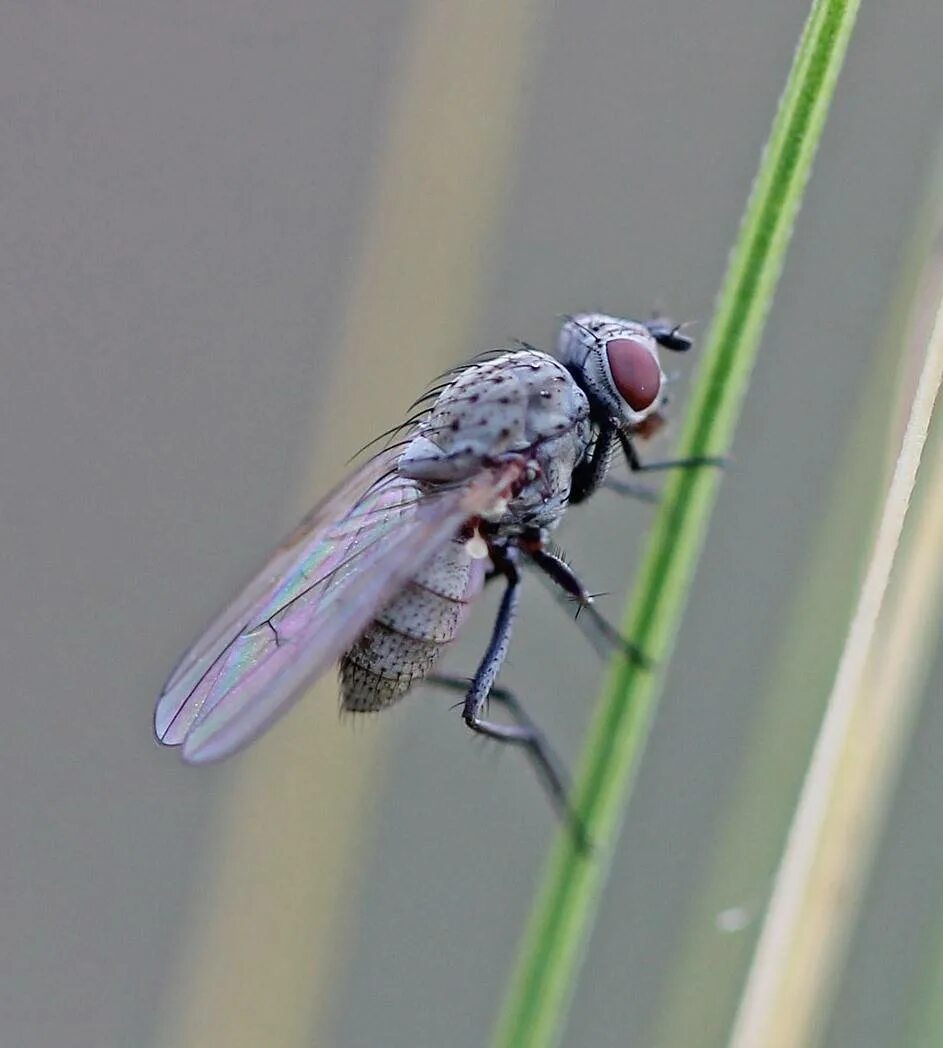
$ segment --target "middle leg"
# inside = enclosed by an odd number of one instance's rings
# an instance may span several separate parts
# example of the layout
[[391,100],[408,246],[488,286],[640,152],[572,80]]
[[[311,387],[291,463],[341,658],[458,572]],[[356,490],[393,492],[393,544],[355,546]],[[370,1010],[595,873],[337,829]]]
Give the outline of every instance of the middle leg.
[[608,645],[622,651],[631,661],[644,668],[650,668],[651,661],[638,646],[628,639],[597,610],[593,602],[593,598],[572,569],[561,557],[550,552],[543,547],[543,538],[537,537],[522,546],[528,557],[561,589],[579,605],[577,623],[584,621],[579,618],[579,612],[585,612],[591,624]]

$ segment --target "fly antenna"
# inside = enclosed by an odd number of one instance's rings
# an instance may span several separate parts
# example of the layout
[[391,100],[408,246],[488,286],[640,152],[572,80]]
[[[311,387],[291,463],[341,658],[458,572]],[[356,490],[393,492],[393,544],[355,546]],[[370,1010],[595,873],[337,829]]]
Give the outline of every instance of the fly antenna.
[[676,324],[668,318],[657,314],[645,325],[656,342],[662,347],[675,352],[684,352],[691,348],[693,340],[683,333],[685,329],[699,325],[702,321],[696,320]]

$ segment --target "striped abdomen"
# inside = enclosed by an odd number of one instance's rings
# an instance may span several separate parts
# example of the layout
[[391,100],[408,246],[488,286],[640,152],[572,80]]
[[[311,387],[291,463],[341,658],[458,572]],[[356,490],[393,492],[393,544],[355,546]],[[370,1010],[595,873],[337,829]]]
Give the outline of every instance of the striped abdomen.
[[342,707],[350,711],[375,711],[393,703],[430,672],[443,646],[453,640],[466,617],[470,603],[481,591],[488,560],[469,557],[464,540],[456,539],[436,555],[373,621],[361,637],[343,657],[340,664]]

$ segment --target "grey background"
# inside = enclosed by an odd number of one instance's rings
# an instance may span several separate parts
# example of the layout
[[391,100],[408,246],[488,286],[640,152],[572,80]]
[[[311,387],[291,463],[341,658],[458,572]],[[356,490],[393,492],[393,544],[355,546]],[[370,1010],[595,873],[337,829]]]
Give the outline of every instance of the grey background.
[[[194,774],[151,743],[152,698],[180,650],[299,512],[312,425],[333,368],[336,329],[387,113],[389,84],[413,10],[405,3],[75,3],[0,4],[0,346],[0,665],[4,666],[0,763],[0,1042],[19,1046],[148,1044],[157,1035],[208,832],[233,771]],[[943,7],[911,0],[893,6],[865,5],[764,345],[725,485],[572,1015],[568,1045],[655,1044],[660,996],[686,921],[712,919],[690,911],[777,629],[830,483],[836,445],[867,369],[939,131]],[[516,180],[498,248],[488,260],[489,302],[470,335],[474,348],[518,337],[550,345],[558,312],[598,306],[640,315],[661,304],[680,317],[706,320],[807,5],[580,2],[539,10],[537,56],[525,88],[525,123],[515,151]],[[349,937],[350,964],[338,969],[330,1045],[480,1045],[486,1037],[554,823],[523,762],[471,744],[444,700],[414,699],[388,721],[393,771],[375,796],[377,833]],[[913,940],[939,900],[938,762],[943,723],[929,707],[902,795],[917,797],[896,819],[829,1036],[832,1044],[890,1045],[917,958]],[[535,584],[506,671],[568,759],[576,755],[602,671],[591,650]],[[561,536],[576,565],[617,611],[650,511],[603,496],[567,522]],[[488,631],[484,607],[449,662],[468,673]],[[385,418],[363,418],[364,439],[391,424],[410,398],[405,392]],[[690,361],[685,360],[673,411],[683,412]],[[701,1044],[723,1043],[708,1024]]]

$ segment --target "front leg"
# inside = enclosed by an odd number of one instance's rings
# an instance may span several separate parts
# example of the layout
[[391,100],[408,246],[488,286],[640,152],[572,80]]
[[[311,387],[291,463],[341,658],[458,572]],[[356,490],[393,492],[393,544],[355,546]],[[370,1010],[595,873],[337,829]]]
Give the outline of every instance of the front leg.
[[599,423],[596,439],[590,455],[575,467],[572,474],[569,504],[574,505],[583,502],[596,492],[605,481],[615,448],[616,427],[609,419]]
[[609,419],[598,423],[598,434],[590,456],[573,470],[569,500],[570,505],[581,504],[603,487],[622,495],[648,502],[658,502],[658,493],[643,485],[609,478],[608,474],[617,442],[621,445],[628,467],[634,472],[652,472],[675,468],[687,468],[709,465],[726,466],[726,458],[707,456],[642,463],[628,433],[618,427]]
[[607,477],[601,486],[606,490],[613,492],[621,496],[627,497],[651,504],[657,504],[660,500],[659,492],[644,484]]
[[728,459],[718,456],[696,456],[685,458],[647,463],[642,463],[628,433],[620,428],[616,434],[622,448],[628,467],[634,472],[646,472],[659,471],[676,468],[687,468],[707,466],[726,467]]

